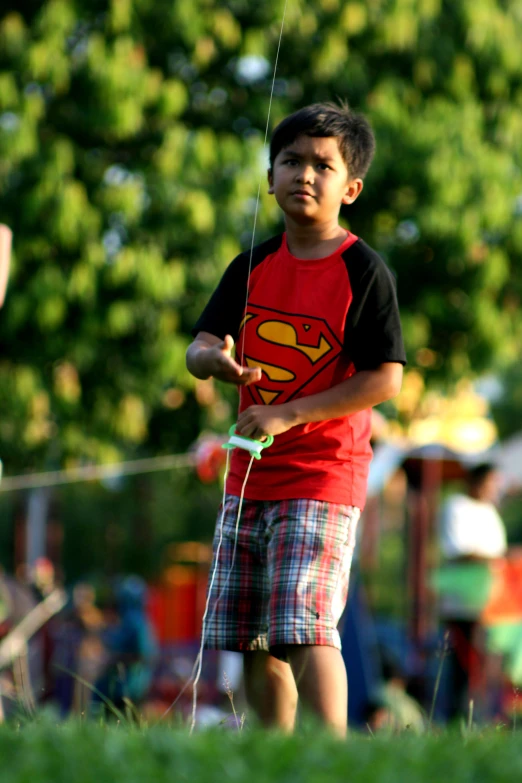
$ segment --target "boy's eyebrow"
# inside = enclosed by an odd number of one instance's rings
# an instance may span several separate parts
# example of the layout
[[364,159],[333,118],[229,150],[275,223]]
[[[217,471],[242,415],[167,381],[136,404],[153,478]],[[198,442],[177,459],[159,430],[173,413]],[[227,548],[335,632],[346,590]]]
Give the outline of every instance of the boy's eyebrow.
[[[286,148],[282,151],[283,155],[286,155],[301,159],[304,157],[302,154],[294,150]],[[322,156],[317,154],[312,156],[318,161],[323,162],[332,162],[334,159],[329,156]]]

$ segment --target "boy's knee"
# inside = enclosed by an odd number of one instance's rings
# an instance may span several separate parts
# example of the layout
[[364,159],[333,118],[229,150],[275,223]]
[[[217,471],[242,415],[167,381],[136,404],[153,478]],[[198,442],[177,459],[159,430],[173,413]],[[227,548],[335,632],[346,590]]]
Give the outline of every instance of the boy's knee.
[[274,645],[270,647],[270,655],[276,659],[283,662],[288,663],[289,660],[288,655],[288,649],[289,645],[279,644],[281,645]]
[[244,654],[244,665],[245,675],[251,686],[255,687],[264,687],[272,685],[276,687],[293,680],[293,677],[290,666],[287,662],[271,653],[258,652]]

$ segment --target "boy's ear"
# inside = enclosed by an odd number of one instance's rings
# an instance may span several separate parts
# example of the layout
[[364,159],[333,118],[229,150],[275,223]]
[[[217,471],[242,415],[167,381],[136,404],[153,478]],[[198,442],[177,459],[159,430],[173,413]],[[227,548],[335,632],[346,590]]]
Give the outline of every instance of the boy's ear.
[[269,195],[274,193],[273,186],[273,175],[272,170],[270,167],[267,172],[267,176],[269,187],[268,191]]
[[342,204],[352,204],[357,198],[360,194],[362,190],[364,185],[363,180],[359,178],[354,178],[356,179],[351,180],[347,185],[345,194],[342,200]]

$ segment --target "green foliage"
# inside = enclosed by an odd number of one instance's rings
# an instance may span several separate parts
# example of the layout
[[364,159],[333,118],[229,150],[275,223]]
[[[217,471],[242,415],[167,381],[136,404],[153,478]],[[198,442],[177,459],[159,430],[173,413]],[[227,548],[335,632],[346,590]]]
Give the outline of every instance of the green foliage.
[[[194,384],[183,365],[188,331],[218,274],[241,247],[235,233],[251,219],[242,202],[254,190],[259,142],[236,137],[228,126],[216,133],[207,119],[194,117],[190,92],[197,71],[190,58],[211,64],[195,31],[198,26],[214,31],[224,53],[241,44],[239,28],[231,13],[219,10],[207,16],[196,4],[130,2],[86,3],[52,0],[37,7],[23,2],[0,18],[0,120],[0,207],[3,221],[12,226],[16,238],[8,302],[1,319],[0,399],[3,407],[0,434],[1,453],[8,471],[85,460],[110,461],[137,450],[183,450],[194,440],[207,416],[189,402]],[[174,388],[181,399],[181,408],[164,407],[164,394]],[[181,64],[189,70],[180,76]]]
[[501,397],[493,402],[491,406],[492,413],[501,439],[509,438],[511,436],[519,433],[521,428],[522,398],[522,368],[520,364],[517,364],[500,377],[503,389]]
[[34,783],[90,783],[94,780],[104,783],[153,781],[192,780],[205,783],[221,780],[256,783],[273,782],[319,783],[327,779],[333,783],[349,779],[355,783],[386,780],[392,783],[404,781],[444,780],[448,783],[479,780],[489,783],[500,783],[515,780],[522,771],[518,735],[503,731],[471,732],[465,739],[456,733],[439,736],[375,738],[352,735],[344,744],[315,730],[292,737],[247,729],[240,733],[215,730],[189,736],[187,731],[166,726],[143,729],[130,726],[108,727],[70,722],[56,726],[48,719],[20,727],[0,726],[0,749],[5,783],[21,783],[30,780]]
[[[37,4],[23,0],[0,15],[0,217],[15,229],[14,260],[8,298],[0,319],[0,452],[10,473],[26,468],[186,448],[202,426],[218,419],[211,408],[196,405],[183,359],[190,328],[227,262],[250,242],[257,185],[263,169],[261,146],[284,2],[254,3],[249,0],[47,0]],[[370,116],[377,134],[378,153],[361,199],[343,216],[351,228],[379,250],[396,272],[411,366],[419,365],[437,383],[515,362],[522,333],[518,310],[522,288],[522,165],[521,156],[522,106],[521,11],[517,0],[371,0],[288,0],[270,126],[304,103],[343,96]],[[281,219],[272,201],[262,191],[258,239],[279,228]],[[173,409],[163,402],[169,388],[181,392],[187,402]]]
[[54,508],[63,526],[63,545],[62,556],[67,584],[73,584],[80,580],[125,573],[137,573],[150,580],[155,580],[170,563],[167,556],[167,548],[170,543],[191,540],[208,541],[212,539],[217,510],[220,501],[221,489],[218,483],[202,485],[193,472],[186,469],[129,478],[123,481],[93,485],[80,484],[62,488],[54,494]]

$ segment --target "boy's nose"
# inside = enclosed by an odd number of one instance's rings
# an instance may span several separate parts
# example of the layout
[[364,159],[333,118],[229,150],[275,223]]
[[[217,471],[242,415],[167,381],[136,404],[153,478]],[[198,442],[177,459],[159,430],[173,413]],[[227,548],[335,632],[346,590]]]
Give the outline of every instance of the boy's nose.
[[313,183],[314,179],[314,170],[312,166],[306,165],[299,169],[298,174],[298,181],[303,182]]

